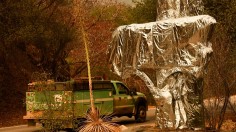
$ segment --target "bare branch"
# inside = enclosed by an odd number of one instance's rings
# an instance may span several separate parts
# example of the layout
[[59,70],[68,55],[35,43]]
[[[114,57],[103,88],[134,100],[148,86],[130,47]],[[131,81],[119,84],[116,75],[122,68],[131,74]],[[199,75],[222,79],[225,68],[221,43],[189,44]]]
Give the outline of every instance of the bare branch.
[[98,23],[96,22],[99,22],[101,17],[101,14],[100,14],[97,19],[97,20],[93,22],[90,26],[85,29],[86,32]]

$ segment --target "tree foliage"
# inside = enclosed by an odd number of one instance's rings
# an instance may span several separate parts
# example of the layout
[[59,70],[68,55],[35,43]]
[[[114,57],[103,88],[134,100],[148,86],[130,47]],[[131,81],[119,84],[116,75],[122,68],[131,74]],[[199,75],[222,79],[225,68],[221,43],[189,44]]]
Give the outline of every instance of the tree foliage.
[[236,36],[235,38],[236,30],[236,23],[234,19],[236,16],[236,0],[204,0],[206,14],[213,16],[217,20],[217,24],[215,26],[215,30],[211,40],[213,48],[213,53],[211,61],[209,65],[209,70],[205,82],[206,82],[205,91],[205,96],[207,97],[212,96],[225,99],[224,100],[222,108],[216,107],[218,112],[214,112],[210,111],[211,115],[211,127],[214,129],[220,130],[224,119],[225,113],[228,107],[229,103],[229,97],[236,92],[235,88],[236,84],[235,80],[236,78],[236,63],[235,59],[236,55]]
[[[116,2],[112,0],[107,0],[101,1],[91,0],[90,3],[84,2],[82,7],[81,12],[78,16],[83,17],[84,25],[84,29],[86,33],[88,38],[90,57],[91,67],[91,71],[93,76],[100,76],[104,74],[104,73],[109,74],[109,69],[106,62],[106,55],[107,47],[111,40],[112,33],[116,27],[122,24],[126,24],[130,22],[129,16],[127,12],[131,8],[124,5]],[[81,34],[78,34],[78,39],[77,44],[71,52],[69,56],[66,60],[70,63],[71,73],[71,77],[82,76],[87,76],[86,70],[85,53],[82,42]],[[75,22],[75,25],[78,25],[78,22]],[[80,30],[78,27],[78,31]]]
[[[206,13],[212,16],[216,19],[218,23],[216,27],[216,33],[218,37],[224,36],[223,40],[229,40],[231,50],[229,51],[232,56],[230,57],[235,57],[236,53],[236,21],[234,20],[236,16],[236,1],[234,0],[204,0],[205,5],[205,9]],[[218,34],[218,32],[221,32],[221,34]],[[229,61],[233,62],[235,61],[231,60]]]
[[[65,49],[69,43],[73,40],[73,30],[70,25],[67,24],[65,18],[61,17],[65,11],[64,7],[69,5],[66,0],[65,1],[59,0],[36,0],[26,0],[22,1],[12,0],[5,1],[1,1],[0,6],[0,19],[1,17],[0,25],[1,29],[0,34],[1,40],[0,45],[3,53],[6,54],[10,52],[13,47],[17,50],[21,50],[23,53],[28,55],[28,58],[32,64],[40,69],[48,72],[52,74],[56,78],[60,77],[59,66],[66,62],[62,59],[66,57],[66,53]],[[13,52],[11,55],[17,57]]]
[[[210,15],[214,17],[217,21],[217,23],[215,27],[215,30],[212,37],[213,48],[214,52],[213,54],[211,63],[215,63],[212,66],[211,64],[209,68],[213,69],[214,67],[214,70],[219,72],[228,82],[229,83],[234,81],[235,79],[236,67],[235,69],[236,63],[235,59],[236,55],[236,36],[235,38],[236,30],[236,22],[234,19],[236,16],[236,1],[232,0],[204,0],[205,8],[205,12]],[[211,78],[216,80],[217,75]],[[222,81],[215,81],[219,83]],[[217,72],[215,72],[211,74],[215,74]],[[210,82],[214,82],[213,80]],[[215,86],[217,85],[213,85],[211,86]],[[222,86],[222,85],[220,87],[224,88]]]
[[134,22],[139,23],[151,22],[156,21],[157,13],[156,4],[157,6],[157,0],[140,0],[142,1],[137,0],[133,0],[134,4],[135,2],[135,8],[134,6],[131,13],[134,18],[133,17]]

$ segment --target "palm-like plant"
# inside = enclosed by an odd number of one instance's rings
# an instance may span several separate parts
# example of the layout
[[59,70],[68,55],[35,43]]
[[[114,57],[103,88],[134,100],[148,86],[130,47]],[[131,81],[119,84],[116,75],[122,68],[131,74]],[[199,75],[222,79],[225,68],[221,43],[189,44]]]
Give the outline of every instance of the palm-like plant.
[[75,9],[75,19],[79,18],[78,28],[80,29],[84,46],[86,53],[86,57],[88,73],[89,83],[90,99],[91,111],[87,113],[86,120],[82,126],[78,129],[78,131],[91,132],[117,132],[121,131],[119,127],[120,126],[116,124],[105,120],[100,117],[99,114],[98,109],[97,111],[94,104],[94,100],[92,88],[92,84],[90,68],[89,52],[88,45],[89,42],[88,39],[85,29],[84,30],[83,16],[77,16],[78,14],[82,14],[80,3],[80,1],[75,0],[75,3],[77,7]]

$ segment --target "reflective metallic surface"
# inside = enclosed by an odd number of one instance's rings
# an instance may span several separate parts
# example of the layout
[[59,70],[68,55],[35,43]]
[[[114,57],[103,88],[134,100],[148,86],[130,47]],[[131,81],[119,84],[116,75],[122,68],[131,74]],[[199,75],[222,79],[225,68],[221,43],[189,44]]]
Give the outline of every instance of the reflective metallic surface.
[[144,81],[156,100],[157,106],[157,118],[156,116],[157,125],[161,128],[175,129],[192,128],[192,129],[203,128],[204,124],[203,120],[202,97],[202,76],[205,70],[212,51],[211,43],[209,41],[213,27],[216,22],[215,19],[207,15],[201,15],[197,16],[187,17],[164,20],[143,24],[132,24],[118,27],[113,34],[113,39],[109,47],[108,53],[109,57],[109,62],[113,71],[115,73],[123,78],[127,78],[133,75],[137,75]]
[[202,13],[204,9],[202,2],[202,0],[157,0],[157,20],[160,20],[172,18],[178,18],[188,16],[194,16],[202,14]]

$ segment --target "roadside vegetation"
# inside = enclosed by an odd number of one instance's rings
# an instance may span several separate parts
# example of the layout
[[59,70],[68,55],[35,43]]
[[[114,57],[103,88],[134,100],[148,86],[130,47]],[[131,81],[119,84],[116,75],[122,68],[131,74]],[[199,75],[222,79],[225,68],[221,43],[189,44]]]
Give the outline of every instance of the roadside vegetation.
[[[228,123],[230,122],[226,120],[235,120],[236,115],[234,110],[235,106],[235,100],[229,101],[230,97],[231,96],[236,94],[236,34],[236,21],[234,20],[236,16],[236,0],[203,0],[205,7],[205,13],[210,15],[214,17],[217,21],[213,35],[211,40],[213,48],[213,53],[211,59],[205,79],[204,88],[204,98],[215,98],[215,101],[213,107],[205,113],[210,115],[209,121],[208,121],[210,129],[216,130],[220,130],[224,122]],[[234,105],[234,107],[230,106]]]

